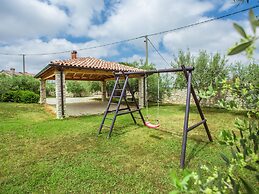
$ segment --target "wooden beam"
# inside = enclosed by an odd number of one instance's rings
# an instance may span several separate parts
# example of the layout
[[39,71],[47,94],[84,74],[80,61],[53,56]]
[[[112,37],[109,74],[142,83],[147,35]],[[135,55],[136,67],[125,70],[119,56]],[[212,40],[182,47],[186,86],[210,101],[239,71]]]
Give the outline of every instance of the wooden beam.
[[106,70],[102,71],[100,70],[96,70],[80,69],[74,69],[70,68],[65,70],[67,74],[68,73],[76,73],[91,74],[106,75],[113,75],[113,72],[111,71],[104,71]]
[[81,81],[103,81],[103,79],[88,79],[74,78],[66,78],[66,80],[70,80]]
[[49,71],[51,72],[47,72],[42,75],[42,79],[47,80],[51,78],[54,78],[55,76],[55,72],[53,71]]
[[[136,74],[134,75],[129,75],[129,78],[139,78],[144,76]],[[115,80],[115,79],[114,75],[113,77],[108,77],[104,79],[104,81]],[[121,80],[125,79],[123,76],[119,79],[123,79]]]
[[76,77],[76,75],[75,77],[76,73],[73,73],[72,76],[72,78]]

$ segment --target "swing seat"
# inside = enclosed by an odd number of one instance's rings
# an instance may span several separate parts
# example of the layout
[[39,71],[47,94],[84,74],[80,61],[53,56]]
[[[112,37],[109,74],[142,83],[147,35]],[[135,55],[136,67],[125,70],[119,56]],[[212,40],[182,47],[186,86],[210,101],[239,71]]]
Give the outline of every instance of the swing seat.
[[155,128],[155,129],[159,127],[160,126],[159,122],[158,124],[151,124],[151,123],[147,121],[146,123],[145,121],[145,126],[147,126],[149,128]]

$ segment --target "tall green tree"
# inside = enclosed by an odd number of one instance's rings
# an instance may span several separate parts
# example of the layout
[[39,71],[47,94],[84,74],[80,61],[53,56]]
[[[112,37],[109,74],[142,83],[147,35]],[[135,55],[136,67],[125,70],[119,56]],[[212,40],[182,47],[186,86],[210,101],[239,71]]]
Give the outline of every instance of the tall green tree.
[[[213,88],[219,88],[219,82],[227,78],[228,74],[228,69],[227,62],[226,58],[218,53],[210,55],[205,51],[200,51],[198,56],[192,56],[189,50],[185,54],[181,49],[178,53],[178,57],[175,58],[175,62],[173,63],[173,67],[181,67],[181,65],[192,66],[196,69],[193,71],[192,84],[197,92],[201,102],[202,99],[209,99],[215,96],[220,97],[220,88],[216,92]],[[186,80],[182,73],[178,73],[176,78],[175,85],[176,88],[182,89],[186,87]]]
[[79,97],[86,96],[90,95],[90,84],[86,82],[82,81],[67,81],[66,83],[67,87],[67,91],[73,94],[74,97]]
[[[259,131],[258,112],[259,103],[258,99],[259,89],[258,81],[259,73],[259,65],[253,63],[247,66],[237,64],[232,70],[232,80],[223,84],[234,98],[237,102],[241,102],[245,103],[244,109],[248,111],[248,118],[243,120],[237,119],[236,123],[235,123],[237,130],[233,131],[228,130],[224,130],[221,132],[220,139],[221,139],[219,143],[229,147],[231,155],[226,157],[225,153],[221,153],[221,157],[226,164],[228,170],[224,171],[221,169],[204,166],[204,168],[210,175],[202,177],[200,175],[200,171],[187,174],[181,182],[176,175],[173,178],[176,189],[173,193],[223,193],[254,193],[258,192],[259,166],[258,149],[259,141],[258,137]],[[248,37],[242,27],[234,23],[234,27],[243,37],[247,37],[247,41],[241,43],[230,49],[229,55],[235,55],[244,51],[248,51],[255,48],[252,47],[257,39],[255,33],[253,37]],[[252,11],[251,10],[249,15],[250,23],[254,32],[255,32],[257,27],[259,26],[254,19]],[[191,179],[194,179],[194,184],[189,184]],[[192,191],[191,185],[195,185]],[[248,54],[247,57],[251,57]]]

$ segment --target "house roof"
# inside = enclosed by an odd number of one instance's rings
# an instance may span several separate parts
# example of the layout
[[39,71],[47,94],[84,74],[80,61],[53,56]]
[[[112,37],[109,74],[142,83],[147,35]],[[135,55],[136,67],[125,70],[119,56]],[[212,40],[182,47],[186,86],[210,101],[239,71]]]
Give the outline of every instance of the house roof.
[[63,70],[65,71],[66,79],[69,80],[86,80],[99,81],[114,78],[114,76],[113,72],[140,72],[138,71],[144,72],[142,71],[144,70],[133,67],[125,65],[120,64],[115,62],[111,62],[100,59],[98,59],[91,57],[85,57],[81,58],[62,60],[56,60],[52,61],[43,69],[35,76],[36,78],[49,79],[55,79],[55,71],[58,70]]
[[10,76],[22,76],[24,75],[29,76],[34,76],[34,74],[26,72],[25,73],[21,72],[18,72],[9,70],[2,70],[1,69],[0,74],[4,74]]

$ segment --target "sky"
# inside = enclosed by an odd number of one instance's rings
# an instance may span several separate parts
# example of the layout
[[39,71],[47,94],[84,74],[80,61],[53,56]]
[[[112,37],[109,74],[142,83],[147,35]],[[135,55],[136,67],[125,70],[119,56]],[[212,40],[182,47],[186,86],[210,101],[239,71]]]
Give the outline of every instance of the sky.
[[[48,64],[51,60],[60,59],[66,59],[70,58],[70,51],[74,50],[78,50],[78,57],[92,57],[99,58],[110,61],[125,62],[131,62],[145,60],[145,47],[144,38],[140,38],[136,40],[94,49],[83,49],[87,48],[137,37],[158,32],[176,28],[193,23],[217,17],[247,8],[259,4],[259,0],[250,0],[249,4],[238,4],[231,0],[110,0],[14,0],[1,0],[0,13],[0,70],[14,68],[18,71],[22,71],[22,58],[21,54],[25,54],[26,67],[26,71],[32,73],[37,73]],[[194,56],[198,54],[200,50],[205,50],[210,54],[220,53],[225,56],[228,50],[236,42],[240,40],[240,35],[233,29],[233,22],[236,22],[245,28],[247,32],[251,33],[248,18],[248,12],[244,12],[237,15],[193,27],[149,37],[151,41],[168,63],[172,62],[180,49],[185,51],[189,49]],[[149,44],[149,61],[155,64],[157,68],[168,68],[171,66],[167,65]],[[236,56],[227,57],[230,64],[236,61],[248,62],[244,54]],[[258,62],[259,56],[258,48],[253,58]],[[255,15],[259,15],[259,8],[254,9]],[[37,55],[45,52],[46,55]],[[259,41],[256,42],[259,49]]]

